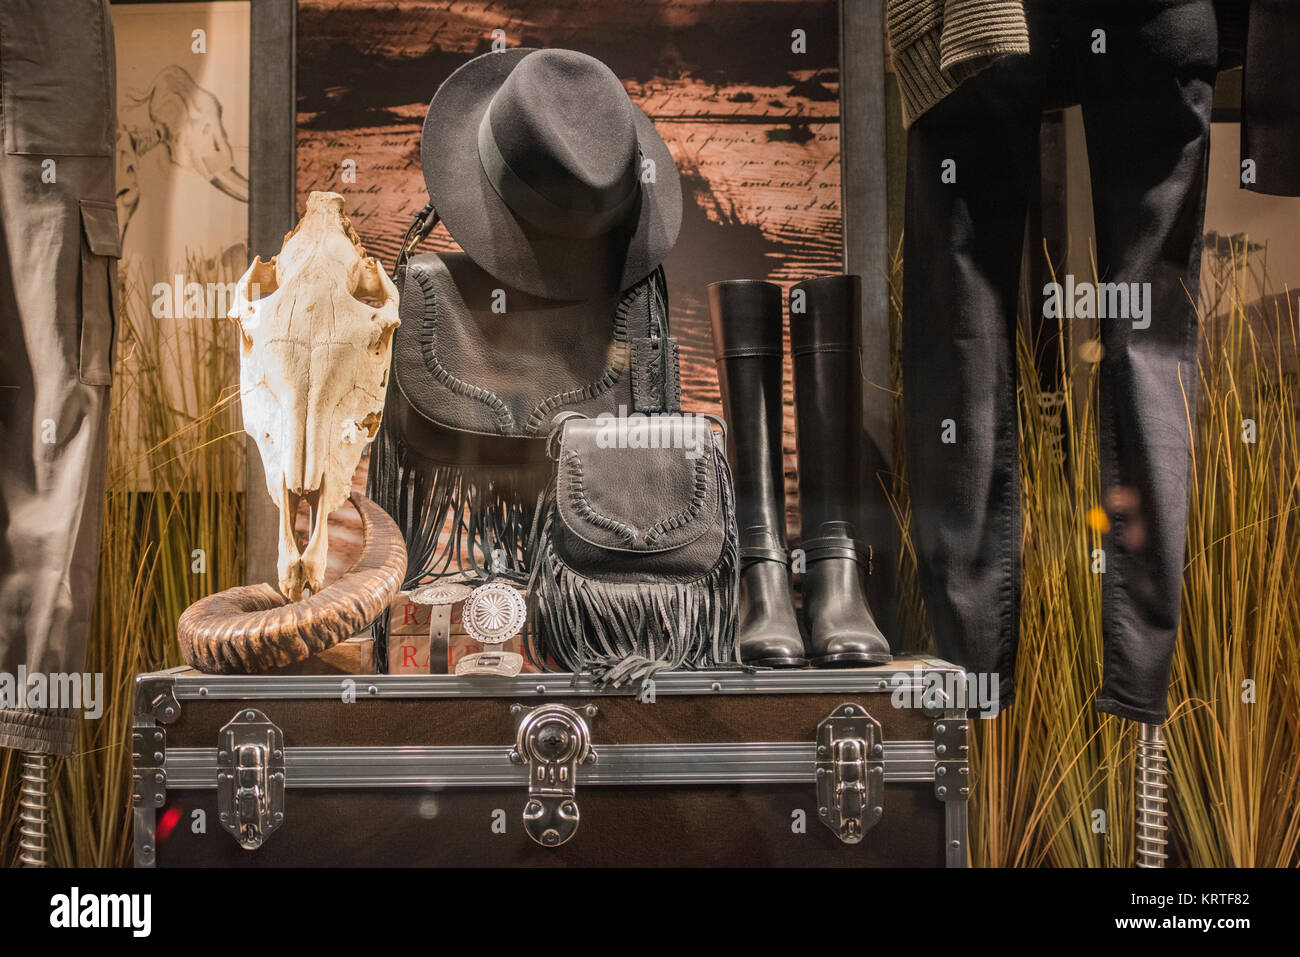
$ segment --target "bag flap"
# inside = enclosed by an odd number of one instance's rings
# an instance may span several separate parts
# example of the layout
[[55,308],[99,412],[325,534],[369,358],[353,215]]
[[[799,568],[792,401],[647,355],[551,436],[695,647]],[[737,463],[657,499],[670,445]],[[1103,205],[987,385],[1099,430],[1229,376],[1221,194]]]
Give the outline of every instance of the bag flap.
[[645,295],[635,291],[582,303],[564,303],[542,300],[503,286],[463,254],[424,254],[410,259],[402,276],[401,326],[394,341],[394,369],[398,386],[421,415],[447,428],[480,434],[545,439],[553,414],[568,407],[593,414],[629,401],[627,338],[633,304]]
[[490,391],[460,378],[447,368],[435,351],[434,340],[439,302],[444,309],[464,310],[465,306],[443,261],[435,254],[425,254],[408,261],[399,277],[399,313],[401,321],[394,335],[392,355],[393,384],[413,411],[435,425],[451,430],[488,435],[510,435],[517,431],[516,424],[504,402]]
[[657,338],[667,328],[666,296],[647,278],[619,294],[585,302],[544,301],[504,286],[461,253],[429,253],[409,258],[398,277],[401,322],[393,342],[393,378],[397,389],[415,412],[430,423],[445,430],[514,439],[545,440],[554,416],[565,410],[592,416],[626,406],[639,411],[677,411],[679,394],[676,346],[671,340]]
[[683,415],[617,417],[604,414],[594,419],[570,419],[561,425],[556,488],[557,509],[566,527],[576,536],[594,546],[621,552],[653,553],[679,548],[692,543],[719,520],[719,495],[713,430],[708,419],[701,416]]
[[116,205],[111,202],[102,202],[90,200],[81,200],[79,204],[83,228],[89,249],[96,255],[118,258],[122,256],[122,251]]

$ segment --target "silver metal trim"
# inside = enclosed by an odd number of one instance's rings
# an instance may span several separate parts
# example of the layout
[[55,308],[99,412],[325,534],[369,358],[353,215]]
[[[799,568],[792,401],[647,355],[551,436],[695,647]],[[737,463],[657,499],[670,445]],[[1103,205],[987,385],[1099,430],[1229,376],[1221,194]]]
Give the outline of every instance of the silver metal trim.
[[[142,792],[137,787],[137,777],[141,772],[141,757],[134,748],[136,734],[148,734],[159,728],[157,721],[151,713],[136,711],[132,722],[133,748],[132,765],[133,787],[132,791],[133,809],[133,859],[135,868],[153,868],[156,863],[156,805],[152,803],[144,804]],[[161,794],[165,797],[165,743],[164,739],[164,758],[162,763],[163,779]],[[138,804],[136,800],[137,793],[142,795]],[[138,676],[137,689],[141,678],[151,676]]]
[[152,868],[156,866],[156,810],[152,807],[138,807],[133,809],[133,832],[134,864],[135,868]]
[[949,868],[966,868],[969,848],[968,821],[968,800],[962,799],[944,801],[945,813],[945,865]]
[[134,687],[135,703],[134,713],[140,720],[150,716],[157,722],[164,724],[172,724],[179,717],[180,706],[173,693],[174,677],[170,672],[159,672],[137,676]]
[[[404,746],[286,748],[286,785],[291,788],[354,787],[527,787],[527,769],[509,761],[510,745],[493,746]],[[731,744],[663,744],[601,745],[599,763],[582,767],[582,786],[814,783],[816,760],[813,742],[747,742]],[[934,743],[927,741],[885,742],[885,783],[928,782],[934,779]],[[213,748],[170,748],[167,753],[167,788],[204,789],[216,787],[217,751]]]
[[[181,701],[206,699],[243,700],[343,698],[345,693],[358,700],[388,698],[467,698],[537,696],[631,696],[638,693],[638,688],[597,688],[588,676],[580,676],[575,683],[570,674],[532,674],[515,676],[395,675],[276,676],[206,675],[175,675],[174,695]],[[923,689],[916,670],[910,667],[903,669],[777,671],[749,674],[737,671],[672,672],[654,677],[655,695],[839,693],[843,694],[913,692]],[[931,666],[925,672],[961,670],[951,665],[942,668]]]

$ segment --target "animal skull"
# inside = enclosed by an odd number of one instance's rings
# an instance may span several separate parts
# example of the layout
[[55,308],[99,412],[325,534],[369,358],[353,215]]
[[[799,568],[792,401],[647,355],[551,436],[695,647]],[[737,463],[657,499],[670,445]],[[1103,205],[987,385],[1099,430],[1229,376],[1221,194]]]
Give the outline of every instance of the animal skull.
[[[257,443],[264,465],[268,491],[280,510],[278,572],[280,590],[293,601],[301,600],[304,590],[320,591],[326,564],[328,514],[346,502],[362,451],[378,430],[384,403],[393,333],[399,322],[397,289],[376,258],[367,256],[344,211],[344,197],[330,192],[311,192],[303,218],[287,236],[279,254],[265,263],[257,257],[237,285],[230,315],[241,328],[241,396],[245,428]],[[294,536],[294,520],[300,501],[305,498],[311,509],[310,537],[301,554]]]

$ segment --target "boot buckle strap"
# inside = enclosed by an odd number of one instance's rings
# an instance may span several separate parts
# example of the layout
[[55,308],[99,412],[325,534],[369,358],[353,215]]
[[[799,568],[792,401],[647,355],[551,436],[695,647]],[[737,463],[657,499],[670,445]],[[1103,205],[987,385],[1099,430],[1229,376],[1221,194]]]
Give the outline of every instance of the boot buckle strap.
[[739,546],[738,553],[742,563],[749,564],[758,561],[770,561],[789,566],[790,561],[789,554],[782,539],[764,524],[745,528],[739,536]]
[[782,549],[761,545],[751,545],[739,547],[739,556],[742,562],[746,564],[762,561],[768,561],[788,566],[790,562],[788,552]]
[[828,536],[809,539],[801,543],[806,562],[810,564],[816,561],[835,558],[852,560],[864,566],[870,574],[872,567],[873,550],[871,546],[864,542],[850,538],[837,536]]

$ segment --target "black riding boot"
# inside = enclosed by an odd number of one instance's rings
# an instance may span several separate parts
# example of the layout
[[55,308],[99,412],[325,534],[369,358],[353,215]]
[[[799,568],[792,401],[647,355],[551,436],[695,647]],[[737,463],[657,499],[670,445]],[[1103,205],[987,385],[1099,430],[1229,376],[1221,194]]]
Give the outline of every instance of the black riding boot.
[[727,427],[727,452],[734,478],[741,564],[738,645],[743,663],[775,667],[807,667],[804,648],[793,603],[785,528],[785,504],[782,447],[783,405],[782,401],[783,347],[781,289],[776,285],[752,279],[711,283],[709,291],[714,347]]
[[794,373],[801,524],[801,543],[807,565],[802,577],[802,607],[810,657],[815,667],[846,667],[891,661],[889,645],[876,625],[865,597],[862,578],[869,553],[866,545],[854,539],[863,503],[863,383],[859,350],[859,279],[855,276],[828,276],[800,283],[792,289],[790,327]]

